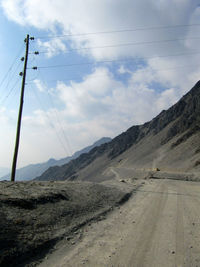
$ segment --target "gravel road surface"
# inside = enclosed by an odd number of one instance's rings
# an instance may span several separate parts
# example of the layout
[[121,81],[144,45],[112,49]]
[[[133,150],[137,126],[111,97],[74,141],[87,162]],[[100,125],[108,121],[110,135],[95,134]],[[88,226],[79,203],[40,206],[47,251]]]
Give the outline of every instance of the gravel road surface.
[[39,265],[40,267],[61,266],[73,267],[77,266],[106,267],[171,267],[200,267],[200,183],[194,182],[170,180],[146,180],[144,183],[123,206],[117,208],[107,216],[105,220],[95,222],[84,227],[82,231],[82,238],[76,243],[72,245],[70,250],[66,243],[68,241],[63,241],[53,253],[48,255],[44,261]]

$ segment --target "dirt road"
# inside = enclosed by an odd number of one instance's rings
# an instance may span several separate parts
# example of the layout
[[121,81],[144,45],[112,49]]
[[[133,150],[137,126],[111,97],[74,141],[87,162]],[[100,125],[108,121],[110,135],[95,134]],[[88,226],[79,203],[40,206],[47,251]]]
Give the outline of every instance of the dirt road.
[[72,246],[71,250],[65,245],[66,241],[61,244],[59,249],[52,254],[48,256],[40,266],[65,266],[69,267],[73,266],[110,267],[181,267],[200,267],[200,183],[170,180],[149,180],[135,193],[127,203],[113,211],[106,219],[87,226],[83,229],[82,239]]

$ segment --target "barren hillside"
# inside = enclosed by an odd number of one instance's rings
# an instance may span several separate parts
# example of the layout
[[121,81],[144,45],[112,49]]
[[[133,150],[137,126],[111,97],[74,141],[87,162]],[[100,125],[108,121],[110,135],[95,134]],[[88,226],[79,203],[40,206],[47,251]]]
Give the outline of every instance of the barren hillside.
[[142,125],[133,126],[126,131],[115,138],[109,143],[101,145],[100,147],[94,149],[88,153],[84,154],[67,164],[62,166],[49,168],[44,174],[37,178],[39,180],[84,180],[101,181],[110,179],[112,175],[108,171],[110,166],[122,167],[138,169],[150,169],[158,167],[166,171],[198,172],[200,168],[200,80],[195,86],[174,105],[167,110],[162,111],[159,115],[150,121]]

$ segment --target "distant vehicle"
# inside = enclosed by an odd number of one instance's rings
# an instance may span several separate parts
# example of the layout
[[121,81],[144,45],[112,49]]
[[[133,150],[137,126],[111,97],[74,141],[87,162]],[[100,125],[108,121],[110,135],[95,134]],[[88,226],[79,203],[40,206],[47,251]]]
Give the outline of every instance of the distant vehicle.
[[153,171],[160,171],[160,169],[158,168],[153,168]]

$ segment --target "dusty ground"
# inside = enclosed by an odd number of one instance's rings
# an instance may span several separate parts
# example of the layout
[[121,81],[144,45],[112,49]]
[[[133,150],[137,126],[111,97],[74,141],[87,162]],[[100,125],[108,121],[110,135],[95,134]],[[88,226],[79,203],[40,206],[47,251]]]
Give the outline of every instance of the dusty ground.
[[[73,267],[79,266],[98,267],[192,267],[200,267],[200,184],[197,180],[197,175],[186,175],[181,178],[182,173],[167,173],[168,179],[161,179],[167,174],[163,172],[154,173],[155,179],[137,179],[138,173],[130,169],[112,167],[108,169],[108,175],[112,175],[112,178],[100,184],[85,182],[22,182],[16,183],[0,182],[0,266],[8,266]],[[184,181],[192,178],[193,182]],[[150,177],[148,171],[146,177]]]
[[57,250],[47,256],[40,267],[72,266],[111,267],[164,267],[200,267],[200,183],[194,182],[175,180],[160,180],[147,180],[125,204],[108,215],[105,220],[86,225],[82,230],[82,238],[70,248],[67,241],[63,241],[57,245]]
[[93,220],[98,221],[102,219],[107,212],[126,201],[135,186],[117,182],[114,184],[105,185],[83,182],[18,182],[14,183],[8,182],[0,182],[0,267],[19,266],[34,266],[39,263],[40,259],[45,257],[46,253],[55,249],[56,245],[59,240],[66,240],[68,246],[74,245],[81,238],[82,234],[81,227]]

